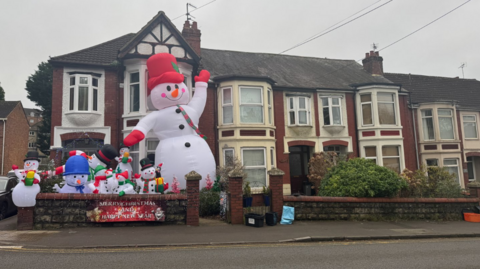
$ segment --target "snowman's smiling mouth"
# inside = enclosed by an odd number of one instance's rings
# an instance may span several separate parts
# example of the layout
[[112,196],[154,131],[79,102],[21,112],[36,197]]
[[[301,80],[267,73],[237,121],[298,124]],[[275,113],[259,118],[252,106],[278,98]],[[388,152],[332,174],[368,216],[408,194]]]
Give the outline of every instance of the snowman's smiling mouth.
[[164,97],[171,101],[176,101],[182,98],[182,97],[184,93],[183,91],[178,98],[172,99],[167,96]]

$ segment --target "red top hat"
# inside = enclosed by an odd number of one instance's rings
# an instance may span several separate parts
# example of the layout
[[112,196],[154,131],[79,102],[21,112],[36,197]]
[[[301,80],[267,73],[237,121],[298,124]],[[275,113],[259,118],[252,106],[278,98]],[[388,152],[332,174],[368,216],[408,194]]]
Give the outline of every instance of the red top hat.
[[149,73],[148,88],[148,95],[150,95],[151,90],[156,86],[162,83],[180,83],[184,81],[184,76],[180,72],[177,63],[176,58],[172,55],[168,53],[161,53],[151,56],[147,61],[147,68]]

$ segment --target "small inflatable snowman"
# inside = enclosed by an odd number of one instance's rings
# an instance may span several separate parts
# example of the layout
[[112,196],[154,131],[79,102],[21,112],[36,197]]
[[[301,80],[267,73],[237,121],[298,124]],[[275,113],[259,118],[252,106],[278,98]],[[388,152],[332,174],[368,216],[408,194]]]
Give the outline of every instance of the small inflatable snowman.
[[36,196],[40,191],[40,176],[36,173],[39,166],[40,160],[38,157],[38,152],[33,151],[28,152],[25,160],[24,161],[24,171],[19,171],[18,166],[14,165],[11,167],[14,171],[20,182],[14,187],[12,194],[12,199],[14,204],[18,207],[31,207],[35,206],[36,202]]
[[156,184],[157,184],[155,179],[156,173],[155,169],[151,162],[148,158],[145,158],[140,161],[141,167],[142,165],[141,171],[141,175],[136,174],[135,177],[137,185],[141,187],[140,188],[139,194],[155,194],[156,188]]
[[125,179],[132,179],[132,175],[133,171],[131,163],[132,161],[132,157],[130,157],[129,151],[129,147],[126,146],[122,144],[121,143],[119,153],[119,157],[115,157],[115,159],[118,163],[118,164],[115,170],[115,173],[121,173],[127,171],[129,176]]
[[[113,146],[109,144],[105,144],[101,149],[96,152],[91,156],[90,155],[88,159],[90,170],[90,175],[88,181],[90,183],[96,180],[95,177],[96,173],[108,168],[110,164],[110,163],[116,156],[116,150]],[[100,172],[99,176],[102,175]]]
[[119,195],[120,197],[126,194],[137,194],[134,190],[134,183],[128,179],[129,174],[128,171],[123,171],[125,172],[115,174],[116,180],[115,184],[112,184],[113,192],[114,193]]
[[112,194],[115,186],[116,186],[116,183],[112,169],[108,169],[108,170],[104,167],[100,165],[98,165],[96,169],[94,171],[94,181],[88,184],[88,186],[92,191],[92,193],[97,194]]
[[85,185],[87,182],[88,177],[90,173],[87,159],[85,157],[78,155],[74,155],[68,159],[65,165],[65,170],[63,173],[65,180],[65,184],[61,189],[56,183],[54,188],[57,192],[62,193],[91,193],[90,188],[86,188]]
[[[202,70],[199,75],[195,77],[195,93],[191,101],[189,91],[184,81],[184,77],[179,70],[176,59],[173,55],[166,53],[160,53],[150,57],[147,61],[149,76],[147,93],[150,103],[159,111],[154,111],[142,118],[130,134],[124,140],[125,146],[131,146],[143,140],[151,129],[160,142],[155,153],[155,166],[163,162],[162,173],[166,181],[171,183],[174,174],[183,176],[193,170],[203,176],[199,186],[204,187],[207,174],[215,174],[216,164],[211,150],[197,126],[206,104],[207,92],[206,92],[210,75],[208,71]],[[185,181],[181,181],[179,187],[184,189],[186,185]]]

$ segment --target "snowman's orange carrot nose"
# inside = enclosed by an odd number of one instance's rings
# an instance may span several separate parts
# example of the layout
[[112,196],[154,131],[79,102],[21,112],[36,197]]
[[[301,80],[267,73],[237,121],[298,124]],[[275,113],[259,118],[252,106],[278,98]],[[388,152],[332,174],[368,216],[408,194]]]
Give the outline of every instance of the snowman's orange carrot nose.
[[81,180],[77,180],[77,183],[80,184],[81,184]]
[[171,94],[172,97],[175,98],[177,97],[179,92],[178,88],[174,90]]

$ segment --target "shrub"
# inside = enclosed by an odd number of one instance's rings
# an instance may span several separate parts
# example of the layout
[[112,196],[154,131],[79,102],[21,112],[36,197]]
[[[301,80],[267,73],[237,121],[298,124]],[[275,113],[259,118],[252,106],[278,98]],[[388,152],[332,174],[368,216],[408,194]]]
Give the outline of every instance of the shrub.
[[387,168],[376,165],[373,161],[361,158],[356,158],[345,162],[341,162],[336,166],[332,167],[330,171],[322,181],[319,195],[324,196],[351,197],[391,197],[396,195],[399,190],[406,187],[405,180],[401,178],[393,171]]
[[407,183],[407,187],[402,192],[402,197],[413,197],[436,198],[454,198],[463,197],[463,190],[456,180],[456,175],[449,173],[444,167],[429,167],[427,169],[423,166],[414,172],[407,169],[406,168],[400,176],[405,179]]
[[308,165],[309,169],[309,173],[307,176],[309,180],[317,190],[320,187],[322,179],[324,178],[331,168],[337,165],[341,161],[345,161],[347,156],[340,156],[335,152],[318,152],[313,154],[309,161]]
[[59,184],[60,187],[61,187],[60,183],[64,182],[62,176],[55,176],[51,178],[42,178],[39,184],[41,191],[41,193],[55,193],[55,191],[53,188],[55,184]]
[[219,192],[217,192],[204,188],[200,191],[199,196],[199,215],[202,216],[207,216],[218,215],[220,212],[220,196]]

